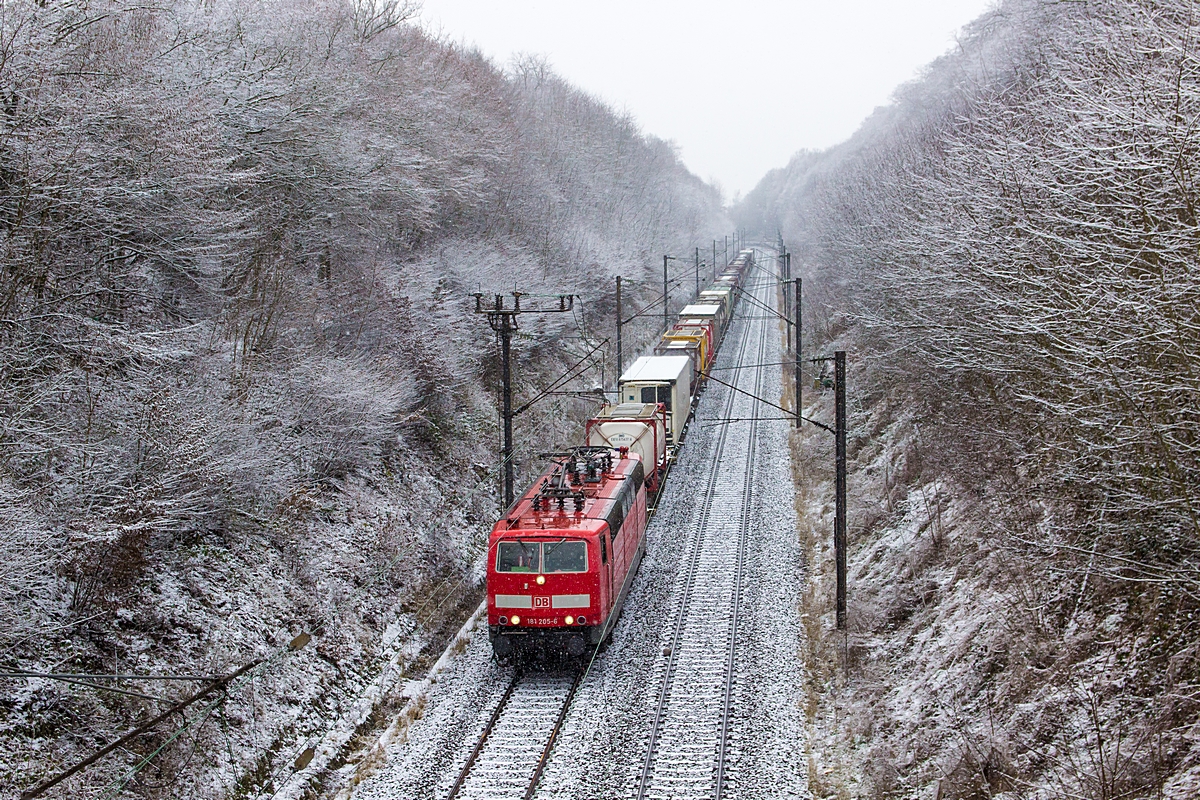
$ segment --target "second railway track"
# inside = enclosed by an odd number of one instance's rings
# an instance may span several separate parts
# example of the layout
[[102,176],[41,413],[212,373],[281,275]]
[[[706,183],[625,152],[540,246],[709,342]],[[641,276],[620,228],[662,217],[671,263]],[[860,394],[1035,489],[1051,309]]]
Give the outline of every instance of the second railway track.
[[[753,503],[755,446],[759,428],[751,404],[755,402],[748,395],[728,390],[723,419],[748,418],[749,422],[723,424],[716,442],[695,528],[682,568],[680,595],[664,650],[666,654],[644,762],[636,794],[636,798],[721,798],[731,775],[728,770],[738,668],[737,657],[739,618],[742,612]],[[738,350],[738,364],[743,363],[751,342],[758,339],[754,364],[761,366],[766,345],[766,317],[748,319]],[[763,383],[763,365],[738,380],[741,389],[757,396]],[[750,412],[734,412],[749,406]]]

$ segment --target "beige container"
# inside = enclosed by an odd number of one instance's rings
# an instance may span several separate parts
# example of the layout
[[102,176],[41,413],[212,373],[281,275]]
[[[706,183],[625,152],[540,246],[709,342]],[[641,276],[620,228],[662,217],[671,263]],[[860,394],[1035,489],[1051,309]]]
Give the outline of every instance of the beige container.
[[730,315],[734,300],[732,287],[724,286],[718,288],[715,286],[704,290],[700,293],[696,303],[720,303],[723,307],[725,313],[727,317]]
[[624,448],[640,457],[647,476],[665,461],[667,439],[664,424],[664,415],[658,412],[657,405],[652,403],[632,403],[606,404],[587,424],[587,444],[591,446]]
[[655,349],[653,354],[666,356],[679,355],[686,355],[692,359],[693,367],[692,384],[696,383],[704,368],[703,357],[702,340],[692,339],[673,339],[665,337]]

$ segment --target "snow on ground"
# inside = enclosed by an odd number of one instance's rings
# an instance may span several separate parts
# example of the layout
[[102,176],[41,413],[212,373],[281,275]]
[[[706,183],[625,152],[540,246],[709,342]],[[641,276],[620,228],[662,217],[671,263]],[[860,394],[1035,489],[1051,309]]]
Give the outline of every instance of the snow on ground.
[[[1149,694],[1170,673],[1153,665],[1153,629],[1123,591],[1087,591],[1099,579],[1082,564],[1048,562],[1032,545],[1054,541],[1053,513],[1043,513],[1028,531],[1012,529],[1013,519],[997,510],[1020,499],[1011,494],[969,491],[944,471],[914,468],[927,444],[907,410],[879,398],[852,410],[850,468],[849,631],[834,630],[832,443],[819,431],[802,439],[798,504],[809,579],[803,606],[807,636],[803,658],[812,693],[807,702],[811,748],[810,787],[818,797],[966,800],[983,797],[1034,800],[1164,797],[1197,798],[1197,772],[1188,765],[1168,779],[1164,770],[1196,747],[1195,724],[1174,722],[1170,715],[1184,713]],[[809,397],[808,415],[828,420],[832,393]]]
[[[611,644],[598,655],[581,685],[538,789],[538,798],[618,798],[634,794],[645,761],[650,725],[666,657],[664,650],[679,592],[679,573],[710,472],[712,455],[723,426],[705,425],[724,413],[728,390],[714,383],[707,388],[648,533],[648,551]],[[745,598],[739,630],[727,797],[751,798],[806,797],[807,755],[800,652],[804,646],[799,606],[804,557],[797,537],[786,422],[759,423]],[[422,717],[384,748],[372,765],[380,768],[352,793],[357,800],[428,798],[446,790],[507,685],[511,671],[495,663],[486,636],[480,631],[445,670],[430,693]],[[775,323],[736,321],[723,347],[721,366],[728,365],[748,327],[768,337],[764,348],[746,347],[748,360],[780,361]],[[778,370],[765,369],[764,396],[777,401],[780,391]],[[730,435],[746,435],[749,423],[734,423]],[[763,417],[778,416],[771,409],[760,408]]]

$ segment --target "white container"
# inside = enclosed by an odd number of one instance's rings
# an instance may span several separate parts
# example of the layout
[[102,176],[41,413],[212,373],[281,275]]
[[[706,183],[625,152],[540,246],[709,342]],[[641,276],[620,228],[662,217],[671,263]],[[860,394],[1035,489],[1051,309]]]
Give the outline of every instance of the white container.
[[716,330],[720,331],[724,330],[728,315],[722,304],[702,303],[697,303],[683,307],[677,318],[681,320],[694,318],[713,320]]
[[671,444],[678,445],[683,428],[691,412],[693,361],[689,356],[646,356],[638,358],[618,381],[620,403],[661,403],[665,405]]

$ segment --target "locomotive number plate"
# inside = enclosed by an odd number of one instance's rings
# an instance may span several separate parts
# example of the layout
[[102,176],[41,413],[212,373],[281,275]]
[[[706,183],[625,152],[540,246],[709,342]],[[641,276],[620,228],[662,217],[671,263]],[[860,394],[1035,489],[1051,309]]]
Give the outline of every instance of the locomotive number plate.
[[551,608],[551,598],[548,596],[543,596],[539,597],[535,596],[533,599],[533,608]]
[[528,623],[532,625],[560,625],[560,620],[556,618],[533,618],[528,620]]

